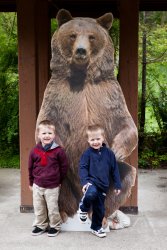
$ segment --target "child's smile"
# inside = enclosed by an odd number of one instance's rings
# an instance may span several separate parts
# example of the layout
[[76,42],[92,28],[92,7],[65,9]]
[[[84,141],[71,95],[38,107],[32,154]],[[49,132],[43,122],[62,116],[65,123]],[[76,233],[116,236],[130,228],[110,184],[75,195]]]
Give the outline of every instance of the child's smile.
[[88,142],[91,147],[95,149],[99,149],[101,148],[104,141],[104,137],[101,132],[101,130],[96,130],[98,131],[93,132],[88,135]]

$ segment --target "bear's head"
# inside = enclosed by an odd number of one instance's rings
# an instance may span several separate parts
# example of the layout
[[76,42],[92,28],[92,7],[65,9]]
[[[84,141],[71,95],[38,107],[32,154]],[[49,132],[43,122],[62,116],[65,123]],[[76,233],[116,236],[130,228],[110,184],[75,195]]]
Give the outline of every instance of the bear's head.
[[[52,55],[51,68],[53,71],[57,64],[61,65],[63,60],[67,64],[77,68],[88,69],[90,65],[96,62],[102,58],[104,64],[104,53],[109,54],[112,59],[107,61],[113,61],[113,55],[114,51],[113,47],[112,42],[108,34],[108,30],[112,27],[113,16],[111,13],[107,13],[104,15],[96,19],[90,18],[73,18],[69,11],[63,9],[58,12],[57,17],[58,25],[58,29],[55,33],[52,38]],[[61,59],[57,57],[60,55]],[[108,51],[105,51],[107,47]],[[107,45],[110,44],[110,46]]]

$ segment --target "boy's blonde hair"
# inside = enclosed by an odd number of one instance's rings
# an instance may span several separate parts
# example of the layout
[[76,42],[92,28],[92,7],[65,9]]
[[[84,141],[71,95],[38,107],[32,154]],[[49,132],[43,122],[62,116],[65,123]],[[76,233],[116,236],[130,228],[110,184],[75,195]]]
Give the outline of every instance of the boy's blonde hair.
[[97,131],[100,130],[102,135],[105,137],[105,132],[104,128],[100,125],[99,124],[96,124],[88,126],[87,130],[86,131],[87,136],[88,136],[92,133]]
[[37,127],[37,132],[39,132],[41,126],[44,126],[52,128],[54,131],[55,133],[55,125],[52,121],[48,120],[44,120],[40,122]]

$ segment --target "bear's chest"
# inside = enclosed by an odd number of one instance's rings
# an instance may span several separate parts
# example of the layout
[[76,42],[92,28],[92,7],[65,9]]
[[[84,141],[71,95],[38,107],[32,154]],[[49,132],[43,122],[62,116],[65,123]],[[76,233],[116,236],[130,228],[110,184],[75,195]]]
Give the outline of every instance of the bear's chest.
[[[74,127],[74,131],[76,130],[80,130],[81,127],[85,129],[89,124],[97,124],[105,122],[107,117],[107,123],[109,122],[111,125],[113,120],[112,113],[113,105],[115,105],[112,100],[112,96],[113,88],[111,83],[91,84],[85,84],[82,88],[74,89],[70,88],[68,84],[63,82],[59,82],[59,84],[54,84],[51,82],[47,89],[45,93],[45,105],[44,103],[45,112],[49,115],[46,115],[50,117],[54,120],[56,120],[57,126],[60,128],[63,124]],[[105,127],[109,125],[104,125]]]
[[[61,101],[60,101],[66,113],[68,113],[70,120],[70,116],[72,117],[73,113],[75,115],[76,119],[82,117],[89,119],[93,117],[103,117],[104,113],[106,116],[106,112],[111,109],[111,104],[112,106],[111,99],[109,93],[109,87],[105,86],[95,85],[88,84],[82,89],[78,91],[73,91],[67,88],[63,90],[62,94],[58,97],[62,96],[62,100],[66,100],[65,102]],[[110,88],[110,92],[112,91]],[[56,106],[56,101],[55,104]]]

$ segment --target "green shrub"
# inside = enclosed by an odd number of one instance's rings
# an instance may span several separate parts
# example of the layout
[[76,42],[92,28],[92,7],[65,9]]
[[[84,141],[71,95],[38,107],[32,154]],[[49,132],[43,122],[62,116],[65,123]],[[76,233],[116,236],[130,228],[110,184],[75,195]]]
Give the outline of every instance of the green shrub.
[[0,155],[0,168],[14,168],[19,169],[20,167],[20,162],[19,155],[14,155],[6,154],[2,154],[4,155]]
[[167,153],[166,155],[167,150],[166,141],[167,141],[167,137],[165,133],[149,132],[151,133],[145,133],[142,135],[144,139],[142,148],[139,143],[139,163],[138,161],[139,168],[147,168],[151,169],[162,168],[167,168]]

